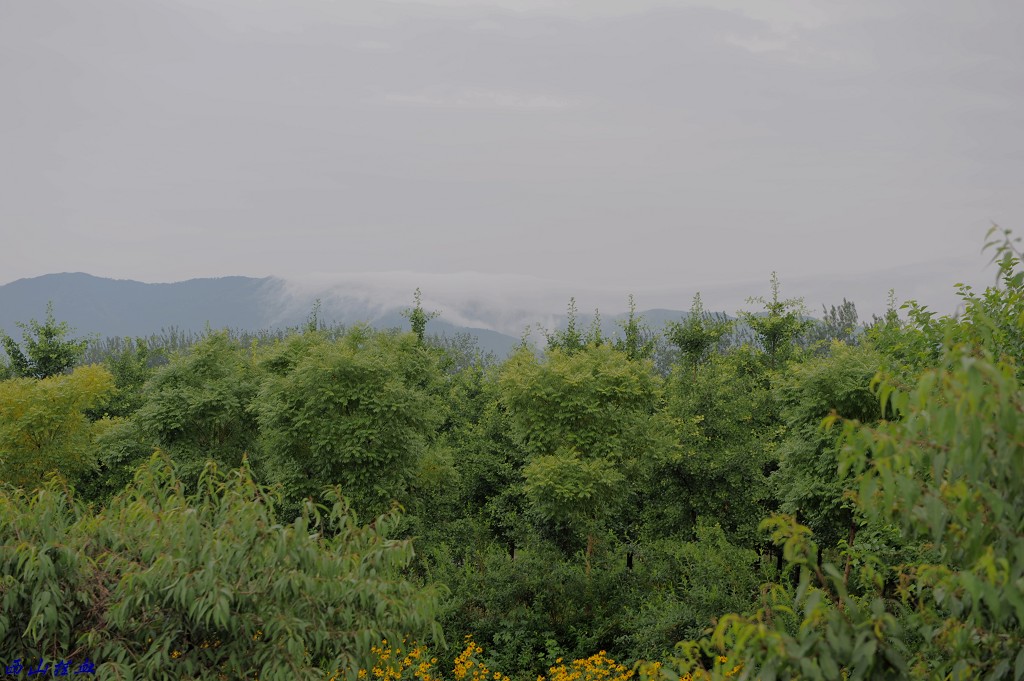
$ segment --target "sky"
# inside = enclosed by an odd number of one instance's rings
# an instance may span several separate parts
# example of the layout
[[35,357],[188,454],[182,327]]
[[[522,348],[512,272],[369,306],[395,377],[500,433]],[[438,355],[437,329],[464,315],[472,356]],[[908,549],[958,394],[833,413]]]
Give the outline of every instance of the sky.
[[582,307],[624,308],[627,293],[636,292],[640,306],[686,308],[697,289],[711,308],[730,308],[750,295],[765,295],[771,271],[777,271],[785,294],[805,296],[811,309],[851,296],[862,311],[881,311],[889,287],[941,309],[955,307],[954,282],[992,280],[980,247],[992,223],[1024,232],[1024,5],[1017,0],[860,0],[856,3],[799,0],[102,0],[0,0],[0,283],[66,270],[152,282],[227,275],[282,276],[299,288],[332,285],[398,292],[422,286],[426,302],[563,307],[567,295],[576,294]]

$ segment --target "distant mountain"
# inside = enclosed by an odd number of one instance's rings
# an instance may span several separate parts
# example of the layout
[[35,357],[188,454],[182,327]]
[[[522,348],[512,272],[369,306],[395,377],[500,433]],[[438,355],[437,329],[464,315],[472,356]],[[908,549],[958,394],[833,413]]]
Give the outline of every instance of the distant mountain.
[[15,322],[44,318],[47,301],[53,301],[55,318],[67,322],[81,334],[99,334],[103,336],[145,335],[173,326],[185,329],[202,330],[205,326],[253,329],[269,326],[270,314],[267,303],[279,293],[281,282],[270,278],[228,277],[213,279],[195,279],[178,283],[156,284],[102,278],[83,273],[64,273],[19,280],[0,286],[0,327],[17,338]]
[[[0,286],[0,329],[19,339],[21,334],[15,323],[44,318],[47,303],[52,300],[56,319],[68,322],[78,336],[96,334],[100,336],[144,336],[174,327],[184,331],[200,331],[207,327],[258,330],[298,325],[305,321],[316,297],[315,292],[299,297],[286,292],[286,281],[275,278],[232,277],[195,279],[180,282],[155,284],[98,277],[83,273],[62,273],[22,279]],[[407,326],[399,308],[380,307],[362,299],[339,297],[335,292],[324,301],[320,316],[326,321],[350,324],[365,322],[379,328]],[[476,336],[482,348],[503,357],[520,342],[519,338],[491,330],[457,325],[441,317],[428,324],[429,332],[450,335],[461,331]]]
[[[253,331],[303,325],[317,299],[321,300],[320,319],[327,323],[367,323],[376,328],[409,328],[400,306],[377,299],[372,292],[334,284],[321,289],[304,287],[299,294],[287,281],[273,277],[257,278],[237,276],[155,284],[103,278],[83,273],[62,273],[22,279],[0,286],[0,328],[16,338],[22,336],[15,323],[44,318],[47,303],[53,301],[55,317],[75,328],[75,336],[96,335],[103,337],[146,336],[168,329],[199,332],[208,327]],[[502,322],[504,310],[483,308],[478,304],[441,303],[441,315],[428,324],[428,333],[449,336],[465,332],[475,337],[481,349],[502,358],[521,342],[522,333],[530,331],[529,340],[543,346],[543,333],[567,327],[567,317],[538,310],[535,314],[520,309]],[[687,312],[660,308],[637,312],[651,329],[660,331],[667,321],[684,319]],[[607,338],[616,336],[627,313],[612,315],[601,314],[601,332]],[[576,325],[584,333],[592,324],[593,314],[579,312]],[[520,328],[526,329],[515,336],[492,327],[508,330]]]
[[[174,327],[182,331],[201,331],[207,327],[254,331],[294,326],[304,323],[316,299],[321,299],[320,318],[327,323],[368,323],[377,328],[408,327],[400,306],[376,299],[372,292],[345,286],[304,287],[300,293],[285,280],[273,277],[257,278],[237,276],[155,284],[103,278],[83,273],[62,273],[22,279],[0,286],[0,329],[20,339],[16,321],[43,320],[47,303],[52,300],[56,319],[68,322],[78,336],[95,334],[101,337],[147,336]],[[503,358],[521,342],[521,335],[503,332],[533,324],[532,341],[543,344],[542,326],[547,331],[566,328],[566,317],[537,309],[536,314],[518,309],[512,319],[501,321],[504,310],[483,308],[478,304],[442,303],[442,314],[428,324],[428,332],[450,336],[466,332],[476,337],[481,348]],[[640,311],[649,327],[660,331],[667,320],[680,320],[687,313],[669,308]],[[627,314],[600,315],[603,335],[613,337]],[[576,324],[583,330],[590,326],[593,314],[579,313]]]

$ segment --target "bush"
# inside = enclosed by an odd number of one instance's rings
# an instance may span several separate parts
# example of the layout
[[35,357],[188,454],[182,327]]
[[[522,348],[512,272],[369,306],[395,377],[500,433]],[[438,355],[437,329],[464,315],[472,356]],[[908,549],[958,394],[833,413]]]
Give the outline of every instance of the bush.
[[398,573],[412,558],[411,543],[387,539],[400,517],[393,511],[360,528],[337,490],[329,493],[330,507],[305,504],[301,516],[288,526],[278,523],[274,509],[280,501],[271,490],[255,485],[247,465],[225,477],[210,464],[201,476],[197,493],[186,496],[170,462],[155,456],[138,471],[134,483],[97,514],[83,507],[60,480],[52,480],[36,493],[0,487],[0,651],[0,659],[91,657],[101,677],[155,680],[232,678],[321,679],[328,670],[356,670],[372,661],[371,647],[383,638],[399,639],[406,634],[440,633],[434,621],[435,593],[415,588]]

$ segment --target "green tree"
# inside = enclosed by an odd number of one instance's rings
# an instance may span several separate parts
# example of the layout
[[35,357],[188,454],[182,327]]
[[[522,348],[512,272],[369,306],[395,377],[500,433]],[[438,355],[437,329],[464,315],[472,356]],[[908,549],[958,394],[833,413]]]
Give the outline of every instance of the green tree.
[[440,634],[435,622],[438,591],[418,588],[401,575],[413,556],[412,543],[393,539],[401,518],[394,512],[377,517],[369,526],[361,526],[336,488],[325,495],[326,507],[307,502],[293,523],[283,524],[278,514],[279,492],[256,484],[247,466],[226,475],[208,466],[195,493],[187,495],[169,460],[155,457],[140,469],[133,484],[99,512],[84,508],[58,480],[33,494],[0,487],[0,659],[10,662],[30,651],[44,651],[46,658],[92,658],[99,678],[163,680],[194,679],[323,679],[337,672],[355,681],[357,668],[370,669],[374,660],[370,648],[381,641]]
[[152,447],[158,447],[168,452],[179,464],[179,475],[192,485],[210,458],[227,468],[240,465],[244,452],[254,452],[257,439],[256,419],[250,407],[260,387],[260,379],[249,352],[223,332],[210,333],[186,353],[175,357],[168,365],[159,368],[148,382],[143,397],[144,403],[135,413],[132,419],[140,434]]
[[550,350],[543,360],[528,352],[515,353],[504,365],[499,381],[502,403],[507,407],[515,438],[529,455],[551,454],[565,445],[589,456],[628,458],[637,457],[655,443],[646,439],[645,429],[650,425],[662,395],[660,381],[650,369],[650,363],[633,363],[610,346],[591,346],[582,351],[570,354],[560,349]]
[[623,332],[621,337],[616,339],[614,346],[617,350],[624,353],[632,360],[647,360],[653,357],[656,344],[656,336],[644,322],[643,315],[636,315],[636,305],[634,297],[631,293],[629,299],[629,310],[627,319],[618,323]]
[[103,415],[114,417],[128,417],[144,404],[143,390],[146,383],[155,373],[157,364],[165,360],[165,354],[161,348],[153,349],[145,338],[125,338],[119,351],[108,354],[104,359],[103,363],[113,376],[115,383],[115,392],[103,410],[103,414],[93,414],[97,418]]
[[777,464],[776,448],[785,430],[767,377],[768,369],[749,346],[742,346],[705,365],[695,375],[691,366],[677,365],[666,383],[666,414],[679,424],[676,434],[681,455],[661,462],[654,476],[660,482],[651,491],[647,527],[656,536],[692,536],[699,517],[719,523],[734,544],[751,547],[758,541],[757,524],[769,510],[772,501],[767,477]]
[[[954,347],[946,356],[949,366],[926,371],[908,394],[882,383],[880,395],[901,418],[870,428],[853,422],[847,425],[848,447],[841,460],[840,475],[850,469],[859,477],[856,487],[857,508],[870,521],[895,525],[904,538],[920,545],[919,558],[886,563],[882,551],[849,546],[847,555],[858,565],[855,570],[820,558],[809,528],[779,516],[765,524],[784,547],[787,561],[799,575],[796,589],[780,584],[768,592],[752,614],[722,616],[712,637],[682,646],[680,672],[702,667],[714,655],[726,655],[730,664],[741,663],[747,678],[868,679],[1018,679],[1024,666],[1024,539],[1017,530],[1024,522],[1024,447],[1021,435],[1024,395],[1013,365],[994,362],[989,352],[978,358]],[[724,678],[717,666],[713,678]]]
[[678,348],[685,362],[695,375],[700,366],[710,359],[732,327],[732,323],[705,312],[699,291],[694,297],[689,313],[682,322],[669,321],[666,325],[666,335],[670,342]]
[[827,351],[833,341],[840,341],[847,345],[855,345],[858,341],[859,322],[855,304],[844,298],[842,304],[838,306],[833,305],[829,308],[823,307],[823,315],[821,319],[813,322],[806,335],[805,341],[810,348],[817,347],[820,352]]
[[322,303],[320,298],[317,298],[314,303],[309,314],[308,314],[304,330],[309,333],[320,331],[324,326],[321,318],[320,320]]
[[66,372],[76,365],[84,354],[88,343],[87,339],[72,340],[66,338],[73,331],[66,322],[57,323],[53,315],[53,305],[51,301],[47,306],[45,323],[40,323],[34,319],[27,323],[17,323],[22,332],[24,349],[6,333],[0,332],[0,341],[9,358],[9,370],[15,377],[45,378]]
[[585,553],[586,569],[589,574],[598,537],[611,514],[622,506],[627,488],[624,484],[626,478],[614,462],[605,458],[584,458],[574,449],[560,448],[554,454],[535,457],[524,467],[525,491],[535,513],[542,522],[557,526],[566,526],[575,533],[587,538]]
[[1024,325],[1024,271],[1019,268],[1024,255],[1016,245],[1021,242],[1021,237],[1014,237],[1011,230],[1001,229],[994,225],[988,232],[986,248],[994,251],[991,263],[996,264],[998,273],[995,284],[987,288],[979,295],[969,285],[960,284],[956,287],[965,311],[956,321],[956,329],[950,332],[954,338],[961,338],[974,347],[986,349],[996,357],[1017,363],[1024,379],[1024,334],[1020,333]]
[[586,538],[586,557],[589,565],[600,530],[614,524],[622,534],[637,520],[638,508],[653,463],[673,453],[674,425],[658,408],[662,398],[660,379],[654,375],[649,361],[635,362],[608,345],[592,345],[569,355],[561,349],[548,350],[543,362],[530,352],[518,352],[507,361],[498,380],[502,403],[507,410],[512,439],[525,454],[524,483],[532,509],[543,526],[568,528],[571,538]]
[[[887,372],[893,378],[900,376],[904,378],[903,388],[909,388],[913,380],[920,372],[932,367],[940,360],[943,350],[943,340],[947,335],[946,325],[951,319],[943,319],[914,301],[909,301],[897,307],[895,292],[890,288],[886,313],[881,316],[874,315],[872,323],[866,326],[864,337],[867,343],[882,354]],[[906,310],[906,319],[901,317],[900,310]]]
[[111,421],[92,423],[85,413],[101,407],[114,391],[114,379],[107,370],[97,365],[76,368],[71,374],[55,375],[44,379],[18,378],[0,382],[0,480],[29,489],[42,485],[47,473],[56,471],[73,478],[85,475],[95,464],[95,438],[111,426]]
[[497,356],[491,351],[486,351],[480,348],[479,341],[476,337],[469,333],[463,332],[457,332],[452,335],[435,335],[429,338],[429,345],[442,353],[442,364],[446,372],[453,376],[457,376],[465,372],[475,374],[483,369],[491,367],[497,364]]
[[[722,616],[712,636],[680,645],[678,672],[708,669],[716,680],[738,663],[745,678],[868,679],[1020,679],[1024,673],[1024,516],[1024,394],[1018,357],[1004,350],[1024,334],[1024,317],[1016,306],[1024,289],[1024,275],[1018,276],[1019,259],[1012,255],[999,259],[1001,286],[965,298],[965,313],[959,318],[938,318],[920,306],[910,305],[912,329],[925,343],[900,343],[905,329],[883,328],[882,340],[898,340],[884,349],[925,348],[927,352],[902,354],[914,360],[878,381],[878,409],[891,410],[894,418],[872,426],[846,421],[837,478],[853,475],[852,498],[873,535],[867,539],[849,537],[837,563],[820,552],[809,528],[784,515],[766,521],[796,577],[796,587],[782,582],[765,591],[755,611]],[[943,344],[934,362],[907,382],[906,369],[926,360],[937,336]],[[894,537],[905,544],[894,551]]]
[[842,538],[851,541],[857,530],[852,505],[848,497],[854,486],[853,479],[838,477],[838,437],[840,429],[822,427],[823,420],[839,418],[871,424],[878,421],[882,416],[877,397],[871,389],[871,383],[883,361],[878,353],[868,348],[847,346],[835,341],[829,354],[792,367],[776,390],[786,428],[786,436],[779,449],[780,466],[771,478],[782,512],[795,516],[813,530],[817,543],[826,548],[835,547]]
[[[567,307],[567,329],[544,332],[547,344],[547,349],[552,350],[558,349],[567,354],[573,354],[583,349],[587,344],[587,339],[584,333],[577,327],[577,312],[576,299],[571,297]],[[598,326],[598,339],[600,339],[600,331]]]
[[721,527],[702,518],[696,524],[694,541],[681,541],[676,537],[665,537],[645,543],[642,548],[642,557],[639,561],[625,631],[631,657],[652,660],[661,659],[678,641],[701,635],[721,613],[748,609],[755,601],[759,581],[757,553],[751,549],[740,547],[730,542]]
[[435,384],[442,380],[436,353],[423,346],[414,334],[391,335],[355,328],[335,343],[313,335],[296,336],[270,351],[260,363],[266,373],[252,410],[259,422],[262,451],[272,479],[285,485],[291,499],[300,499],[330,484],[340,484],[360,512],[380,512],[394,499],[405,501],[445,414]]
[[420,344],[424,344],[426,324],[431,320],[439,316],[440,312],[436,311],[427,312],[423,309],[421,292],[418,287],[414,293],[414,307],[406,310],[401,314],[409,320],[412,332]]
[[801,335],[810,328],[814,322],[806,318],[807,311],[801,298],[781,299],[779,281],[776,273],[772,271],[771,282],[771,297],[767,299],[763,297],[753,297],[748,299],[748,303],[758,303],[763,306],[764,314],[741,312],[740,316],[755,333],[759,347],[764,353],[767,365],[772,369],[778,369],[793,356],[797,342]]

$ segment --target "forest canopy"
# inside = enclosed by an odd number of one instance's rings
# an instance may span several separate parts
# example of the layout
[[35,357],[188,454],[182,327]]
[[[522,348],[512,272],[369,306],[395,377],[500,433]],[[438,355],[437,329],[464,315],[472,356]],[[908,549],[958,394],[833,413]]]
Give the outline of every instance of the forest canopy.
[[989,239],[998,281],[981,292],[958,284],[962,312],[942,316],[913,301],[866,322],[846,300],[815,321],[772,275],[769,295],[750,299],[757,308],[734,319],[707,312],[698,294],[687,316],[656,331],[634,309],[613,338],[575,325],[549,333],[543,352],[525,346],[499,362],[468,340],[432,337],[418,290],[407,316],[413,332],[331,327],[313,313],[307,326],[280,335],[246,338],[216,330],[173,345],[142,339],[90,345],[52,318],[25,323],[22,342],[1,337],[8,356],[0,383],[0,662],[89,657],[106,678],[334,678],[440,679],[439,668],[452,668],[456,681],[483,673],[516,681],[626,679],[1023,679],[1024,657],[1024,268],[1012,233],[994,228]]

